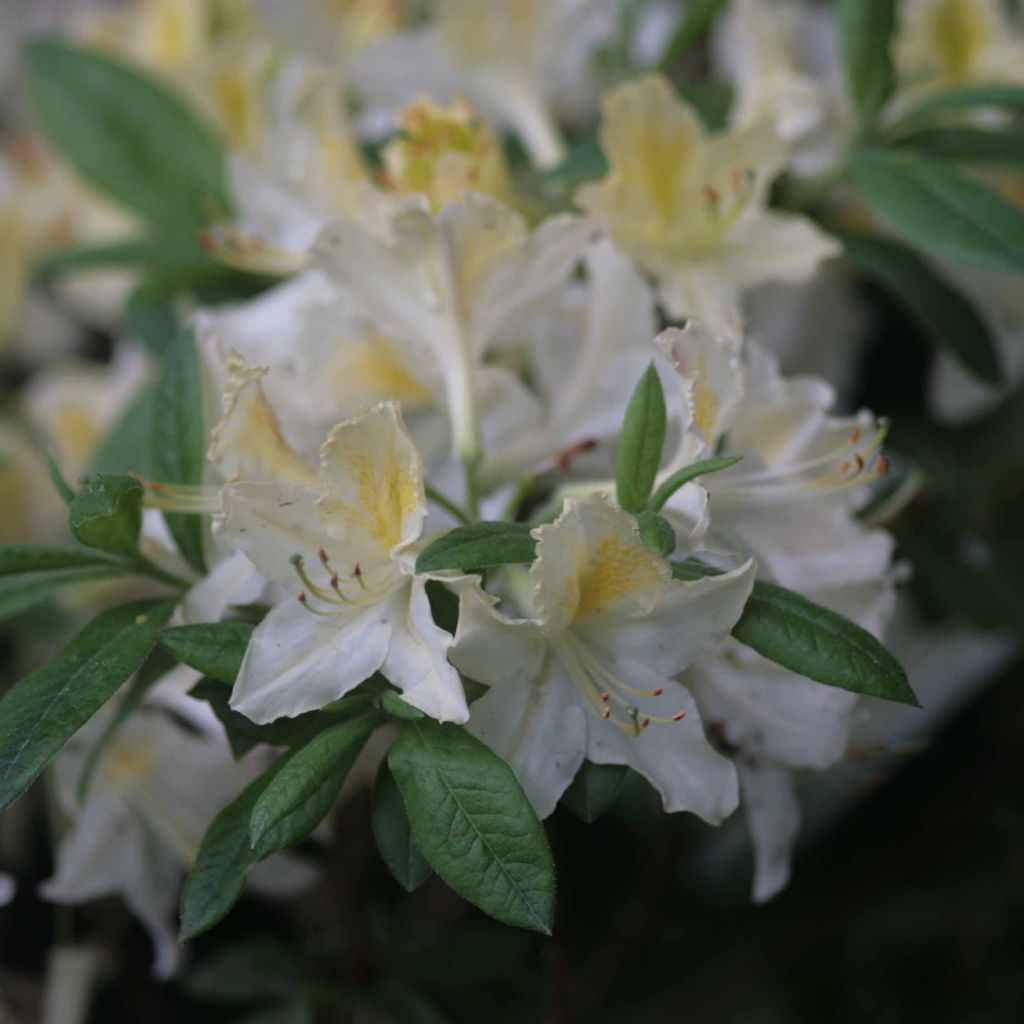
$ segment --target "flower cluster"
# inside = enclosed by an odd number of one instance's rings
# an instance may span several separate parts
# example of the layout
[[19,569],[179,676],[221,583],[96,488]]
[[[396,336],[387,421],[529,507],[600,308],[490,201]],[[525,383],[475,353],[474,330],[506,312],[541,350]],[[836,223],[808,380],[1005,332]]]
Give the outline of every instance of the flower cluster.
[[[643,4],[626,33],[613,0],[439,1],[419,20],[393,2],[142,1],[76,18],[68,40],[30,40],[24,58],[37,120],[11,119],[0,178],[0,333],[30,379],[3,431],[0,613],[11,616],[55,599],[71,622],[98,611],[61,652],[10,689],[0,704],[0,807],[10,804],[53,759],[57,862],[43,896],[73,904],[118,891],[155,938],[160,972],[175,968],[174,893],[185,872],[180,935],[188,939],[217,923],[251,881],[285,896],[316,881],[310,859],[286,851],[306,838],[337,844],[327,820],[346,780],[400,791],[375,834],[389,868],[411,890],[433,870],[460,894],[503,922],[549,931],[555,875],[541,824],[561,804],[591,819],[611,804],[630,770],[656,790],[665,812],[688,812],[716,826],[741,808],[755,849],[754,898],[767,900],[786,885],[799,818],[794,775],[844,760],[861,709],[917,701],[901,666],[882,644],[903,575],[887,525],[914,492],[915,473],[889,474],[888,421],[856,406],[851,268],[888,287],[948,345],[936,368],[935,408],[966,416],[976,400],[953,395],[1023,364],[1019,277],[1024,261],[1019,181],[1010,173],[970,179],[939,158],[974,132],[994,148],[1016,102],[1022,41],[992,1],[905,0],[885,59],[864,49],[871,16],[846,3],[844,66],[833,13],[798,1],[733,0],[711,30],[706,52],[716,76],[703,92],[664,73],[699,34],[695,16],[668,33],[662,4]],[[944,275],[973,295],[1000,294],[1008,327],[991,331]],[[397,833],[427,868],[389,856]],[[99,331],[116,354],[104,364],[87,354]],[[729,79],[724,113],[712,92]]]

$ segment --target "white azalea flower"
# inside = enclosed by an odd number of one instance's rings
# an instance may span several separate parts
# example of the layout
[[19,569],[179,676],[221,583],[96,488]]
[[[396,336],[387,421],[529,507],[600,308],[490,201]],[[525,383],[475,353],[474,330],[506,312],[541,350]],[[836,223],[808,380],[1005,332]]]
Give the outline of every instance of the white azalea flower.
[[820,174],[835,165],[854,127],[845,93],[839,51],[838,28],[833,10],[803,0],[735,0],[719,22],[712,41],[715,65],[735,84],[736,94],[730,119],[734,129],[747,129],[767,119],[790,150],[789,170],[800,175]]
[[183,872],[191,866],[202,837],[212,818],[254,775],[251,769],[233,763],[222,737],[213,732],[186,730],[157,708],[150,705],[121,725],[99,760],[85,801],[79,805],[77,789],[91,749],[109,718],[102,713],[75,736],[55,762],[58,796],[73,825],[58,849],[55,875],[41,886],[42,895],[55,902],[76,903],[118,893],[150,933],[155,947],[154,973],[166,978],[177,965],[180,949],[174,936],[178,889]]
[[210,455],[226,475],[223,530],[263,575],[289,589],[292,594],[270,612],[253,634],[232,695],[232,706],[259,723],[295,716],[339,698],[379,670],[402,691],[407,702],[443,721],[464,721],[469,715],[458,675],[445,659],[451,637],[433,623],[423,577],[414,576],[415,553],[410,548],[419,538],[426,509],[420,456],[406,431],[396,403],[383,403],[332,429],[320,451],[319,472],[287,444],[260,386],[261,370],[237,368],[225,393],[225,416],[215,432]]
[[615,30],[614,5],[606,0],[441,0],[432,19],[424,28],[390,37],[356,55],[351,62],[352,77],[370,108],[368,128],[391,120],[390,114],[424,91],[444,101],[461,92],[498,124],[517,132],[537,167],[553,167],[565,157],[566,148],[555,119],[558,112],[584,113],[598,85],[593,78],[589,60],[597,44]]
[[742,455],[743,462],[678,490],[662,512],[679,527],[704,532],[708,504],[713,512],[708,542],[713,549],[754,554],[764,576],[796,590],[824,583],[873,579],[888,568],[893,542],[885,531],[866,529],[852,517],[864,497],[863,486],[887,470],[887,460],[878,451],[886,431],[867,411],[847,418],[828,415],[835,396],[829,385],[813,377],[783,378],[772,358],[749,342],[742,353],[736,342],[691,322],[684,330],[672,328],[659,335],[658,345],[680,375],[686,424],[677,464],[684,465],[716,453]]
[[723,641],[739,617],[752,585],[753,563],[725,575],[693,582],[673,581],[669,563],[643,544],[633,518],[600,496],[581,501],[569,499],[558,521],[533,531],[538,540],[537,557],[528,574],[511,574],[513,597],[526,618],[511,618],[495,607],[498,600],[476,587],[462,592],[458,630],[449,656],[461,672],[492,687],[474,706],[469,728],[510,763],[540,816],[549,815],[583,762],[631,765],[657,788],[667,811],[689,810],[716,824],[734,810],[737,800],[736,777],[730,764],[707,744],[693,700],[672,678]]
[[449,204],[434,218],[425,197],[408,197],[391,219],[386,235],[378,235],[352,220],[332,225],[323,232],[315,248],[320,267],[347,292],[378,330],[429,350],[442,380],[448,404],[454,450],[468,462],[479,457],[479,417],[474,398],[475,375],[483,355],[498,339],[500,332],[558,290],[579,259],[591,230],[586,221],[566,215],[550,218],[531,233],[520,215],[493,199],[470,193],[459,203]]
[[904,0],[900,7],[894,51],[902,86],[911,94],[969,84],[1001,81],[1024,82],[1024,36],[1019,23],[999,0]]
[[741,326],[740,299],[748,288],[771,281],[796,284],[809,279],[822,261],[839,253],[839,245],[804,217],[767,210],[768,188],[783,166],[784,149],[771,123],[763,122],[746,130],[708,137],[695,111],[679,98],[668,80],[652,74],[612,90],[604,97],[600,140],[611,167],[604,181],[583,185],[575,202],[606,226],[617,246],[656,280],[660,301],[672,318],[697,317],[720,331],[738,334]]

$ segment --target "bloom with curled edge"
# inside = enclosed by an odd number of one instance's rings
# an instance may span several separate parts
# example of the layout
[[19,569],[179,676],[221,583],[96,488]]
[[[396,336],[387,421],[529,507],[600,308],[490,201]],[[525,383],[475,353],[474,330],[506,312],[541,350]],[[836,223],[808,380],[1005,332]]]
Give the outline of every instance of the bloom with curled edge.
[[767,210],[768,188],[783,166],[785,149],[771,124],[764,122],[744,130],[708,137],[695,111],[679,97],[665,77],[649,75],[611,90],[604,98],[600,140],[611,167],[605,180],[584,185],[576,194],[576,204],[603,223],[618,247],[656,280],[660,301],[671,317],[698,317],[722,332],[741,333],[740,299],[746,289],[768,282],[799,283],[810,278],[822,261],[839,253],[840,247],[805,217]]
[[479,456],[479,418],[474,395],[475,378],[484,354],[499,340],[500,332],[555,293],[575,267],[592,232],[592,224],[567,214],[552,217],[531,232],[522,217],[495,199],[469,192],[462,201],[445,206],[435,219],[424,196],[409,196],[391,218],[386,233],[380,234],[354,221],[343,221],[324,229],[315,247],[316,262],[382,332],[421,344],[433,357],[442,376],[449,409],[454,451],[465,461]]
[[462,722],[469,716],[461,682],[446,658],[451,636],[433,623],[424,578],[414,575],[415,545],[427,510],[420,455],[405,429],[397,403],[383,402],[334,427],[320,450],[319,472],[288,444],[260,385],[261,370],[238,366],[226,390],[225,415],[214,435],[211,456],[226,475],[222,529],[263,575],[290,589],[291,595],[273,608],[254,632],[233,690],[231,706],[261,724],[318,708],[346,694],[377,671],[383,672],[409,703],[438,720]]
[[[712,454],[743,455],[739,464],[685,485],[671,497],[662,512],[678,529],[690,529],[692,539],[706,542],[711,550],[753,553],[764,576],[792,589],[874,578],[888,570],[893,542],[885,531],[863,527],[853,516],[867,485],[888,470],[888,459],[879,451],[889,425],[865,410],[853,416],[835,417],[827,413],[834,401],[833,388],[815,377],[782,377],[773,358],[750,341],[741,348],[732,338],[714,334],[693,320],[684,329],[670,328],[657,337],[657,345],[680,375],[683,433],[673,469]],[[713,508],[709,531],[708,504]]]
[[510,598],[529,618],[511,618],[495,607],[498,600],[478,587],[462,588],[458,630],[449,657],[463,673],[491,687],[475,704],[468,728],[510,763],[540,816],[549,815],[585,758],[597,763],[630,765],[656,787],[667,811],[691,811],[716,824],[736,808],[737,784],[733,766],[707,743],[692,696],[672,678],[723,642],[739,617],[752,588],[753,562],[724,575],[688,582],[673,580],[669,563],[643,544],[634,519],[601,496],[578,501],[570,498],[556,523],[536,528],[537,558],[528,572],[513,569],[508,575]]

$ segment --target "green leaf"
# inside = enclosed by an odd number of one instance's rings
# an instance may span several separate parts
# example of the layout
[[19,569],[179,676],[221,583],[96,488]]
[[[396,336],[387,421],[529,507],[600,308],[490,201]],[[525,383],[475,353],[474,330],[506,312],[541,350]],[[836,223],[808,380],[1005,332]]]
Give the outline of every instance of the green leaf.
[[70,569],[107,567],[113,570],[125,570],[124,563],[91,550],[35,545],[16,545],[0,545],[0,576]]
[[391,690],[386,690],[380,694],[377,700],[378,707],[389,716],[402,720],[413,721],[418,720],[424,717],[424,713],[405,701],[399,693]]
[[730,82],[721,80],[701,80],[682,85],[678,90],[679,96],[696,110],[708,132],[718,132],[724,130],[727,126],[734,98],[734,87]]
[[322,732],[292,754],[255,804],[250,823],[250,840],[257,855],[262,858],[304,839],[329,813],[352,765],[371,734],[380,723],[380,716],[367,714],[352,718]]
[[725,6],[725,0],[691,0],[685,6],[658,63],[659,70],[666,72],[671,71],[676,63],[707,36],[715,18]]
[[[172,299],[160,299],[153,301],[135,296],[128,303],[124,311],[122,321],[122,329],[125,333],[138,339],[146,349],[162,360],[175,344],[180,334],[179,320]],[[152,429],[147,429],[144,434],[147,441],[152,435]]]
[[10,574],[0,576],[0,621],[39,605],[68,585],[116,577],[131,572],[128,568],[114,564],[97,562],[89,565]]
[[0,810],[17,798],[68,740],[81,728],[143,663],[174,606],[174,601],[139,601],[106,610],[86,626],[58,656],[11,688],[0,702]]
[[698,477],[725,469],[741,461],[742,456],[723,456],[699,461],[682,468],[674,473],[658,487],[649,503],[650,510],[659,511],[677,490]]
[[848,257],[864,275],[880,286],[918,322],[927,336],[950,352],[966,370],[987,383],[998,384],[1002,378],[998,351],[988,327],[970,301],[915,252],[892,240],[865,234],[843,233],[841,237]]
[[[203,484],[205,468],[206,433],[203,416],[203,388],[198,354],[192,332],[186,330],[168,355],[163,374],[158,386],[153,420],[152,455],[154,474],[161,483],[181,484],[195,486]],[[200,573],[206,572],[203,551],[203,519],[200,515],[164,513],[164,518],[179,550],[188,563]]]
[[848,90],[853,100],[862,129],[870,128],[878,112],[891,92],[894,78],[891,51],[891,44],[896,18],[896,0],[840,0],[838,16],[840,24],[844,67]]
[[69,519],[72,532],[82,544],[114,554],[136,556],[142,521],[143,487],[136,479],[126,475],[100,474],[88,482],[74,497],[70,506]]
[[899,139],[898,146],[912,148],[932,157],[960,162],[966,162],[993,165],[1016,165],[1024,163],[1024,130],[1017,126],[1001,130],[964,126],[926,127]]
[[1008,110],[1024,115],[1024,87],[1000,84],[958,87],[929,98],[887,127],[883,135],[888,140],[893,141],[922,128],[966,113],[974,113],[980,110]]
[[478,740],[460,727],[427,721],[404,724],[387,761],[400,788],[416,839],[431,866],[455,891],[501,922],[550,934],[554,909],[555,871],[544,830],[510,767]]
[[285,718],[263,725],[255,723],[230,707],[231,685],[220,680],[206,677],[193,686],[188,694],[196,699],[205,700],[224,727],[233,756],[238,760],[256,745],[263,744],[285,747],[292,747],[306,742],[320,731],[339,721],[345,712],[332,713],[320,711],[310,712],[291,718]]
[[417,557],[416,572],[427,573],[453,569],[475,570],[498,565],[531,562],[535,556],[536,541],[530,534],[531,527],[527,524],[484,521],[467,526],[457,527],[428,545]]
[[541,176],[542,182],[556,184],[569,190],[584,181],[603,177],[608,172],[608,163],[597,137],[591,136],[573,147],[564,161]]
[[239,621],[228,620],[223,622],[186,625],[165,630],[160,636],[159,641],[162,646],[180,661],[205,675],[230,684],[234,683],[254,628],[251,624]]
[[191,872],[183,888],[181,899],[181,920],[179,940],[185,942],[207,930],[223,919],[242,893],[249,868],[259,859],[250,843],[249,824],[256,803],[285,762],[281,760],[251,783],[229,804],[217,814],[202,840]]
[[150,439],[153,433],[153,422],[155,414],[155,388],[149,387],[137,396],[124,411],[110,430],[94,456],[91,468],[91,473],[122,474],[139,474],[145,477],[155,476],[152,465]]
[[588,824],[592,824],[609,809],[621,790],[629,771],[627,766],[620,765],[596,764],[585,760],[571,784],[561,797],[560,803],[575,816]]
[[378,850],[387,868],[399,884],[408,892],[413,892],[425,882],[432,871],[412,831],[401,793],[386,761],[380,767],[373,792],[372,813],[372,828]]
[[732,632],[733,637],[768,659],[810,679],[860,694],[920,706],[901,665],[874,636],[847,619],[791,591],[770,583],[757,582],[742,616]]
[[74,496],[74,491],[67,482],[61,470],[55,455],[52,449],[46,451],[46,460],[49,477],[56,491],[66,505],[70,506]]
[[217,138],[182,102],[145,71],[109,57],[50,39],[31,41],[24,49],[24,61],[30,94],[36,114],[51,142],[84,179],[165,231],[179,236],[192,233],[209,220],[226,215],[230,209],[223,152]]
[[882,222],[896,234],[913,244],[945,258],[990,270],[1012,273],[1024,273],[1024,213],[980,182],[963,176],[953,165],[905,152],[862,149],[852,157],[851,169],[865,201]]
[[634,391],[626,410],[616,458],[616,488],[619,505],[626,511],[639,512],[645,507],[654,485],[660,463],[666,428],[666,410],[663,390],[653,362],[642,377]]
[[669,557],[676,548],[676,538],[674,530],[669,522],[662,517],[653,512],[646,510],[637,514],[636,518],[639,532],[644,544],[665,558]]

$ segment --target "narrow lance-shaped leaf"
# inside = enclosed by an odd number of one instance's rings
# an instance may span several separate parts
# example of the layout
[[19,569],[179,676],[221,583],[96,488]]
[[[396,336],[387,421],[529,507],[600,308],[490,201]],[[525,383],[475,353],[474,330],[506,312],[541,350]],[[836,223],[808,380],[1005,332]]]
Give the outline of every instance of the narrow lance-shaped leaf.
[[882,134],[886,141],[897,141],[910,133],[932,125],[945,122],[950,118],[957,118],[966,113],[974,114],[982,111],[1007,110],[1019,115],[1024,113],[1024,86],[1004,84],[990,84],[959,87],[931,96],[889,125]]
[[847,255],[863,274],[884,288],[919,323],[930,338],[951,353],[970,373],[991,384],[999,383],[1001,376],[999,355],[989,329],[973,305],[950,283],[913,251],[891,240],[869,235],[846,233],[841,236]]
[[182,890],[180,940],[187,941],[209,929],[223,918],[241,895],[249,869],[259,858],[250,844],[249,825],[253,808],[284,762],[278,762],[246,787],[235,799],[217,814],[202,840],[191,872]]
[[742,460],[742,456],[723,456],[699,461],[680,469],[669,476],[656,490],[650,501],[650,508],[654,511],[660,510],[676,491],[686,484],[702,476],[728,468]]
[[16,684],[0,702],[0,810],[17,798],[68,740],[111,698],[120,686],[140,667],[173,609],[174,601],[137,601],[106,610],[82,630],[57,657]]
[[839,0],[839,16],[846,81],[863,129],[869,127],[892,89],[893,69],[890,49],[896,15],[896,0]]
[[356,758],[381,719],[377,714],[365,714],[354,717],[320,733],[292,754],[271,783],[259,797],[253,809],[250,824],[250,839],[257,856],[263,858],[306,837],[329,813]]
[[550,934],[554,907],[555,871],[544,830],[511,768],[463,728],[426,721],[405,723],[389,755],[388,764],[400,788],[416,839],[431,866],[456,892],[502,922]]
[[619,505],[628,512],[638,512],[644,508],[651,494],[660,464],[667,423],[664,393],[653,362],[644,374],[633,393],[627,408],[619,440],[616,462],[616,491]]
[[901,665],[874,636],[848,619],[777,585],[758,581],[732,636],[768,659],[808,678],[860,694],[920,706]]
[[234,683],[254,628],[251,624],[238,621],[225,621],[181,626],[166,630],[160,635],[159,642],[169,652],[180,661],[207,676],[229,683]]
[[408,892],[413,892],[424,883],[432,871],[412,831],[401,793],[388,765],[383,762],[378,773],[373,793],[371,824],[377,847],[386,866],[398,883]]
[[954,161],[986,165],[1018,165],[1024,162],[1024,131],[1015,126],[1002,130],[964,126],[925,127],[899,140],[899,146],[917,150],[928,156]]
[[[864,695],[920,706],[902,666],[872,634],[844,617],[778,585],[758,581],[739,621],[732,632],[734,638],[752,648],[764,657],[813,680]],[[689,581],[720,574],[720,570],[694,559],[672,563],[673,577]]]
[[[206,435],[203,416],[203,390],[198,354],[192,333],[186,330],[168,355],[164,372],[158,387],[153,417],[152,458],[154,474],[161,483],[197,486],[204,482]],[[164,513],[164,518],[179,550],[188,563],[199,572],[205,572],[203,548],[203,518],[198,515]]]
[[427,573],[454,569],[473,570],[499,565],[531,562],[535,556],[536,543],[527,524],[487,521],[453,529],[427,546],[417,557],[416,572]]
[[224,155],[216,136],[180,101],[147,72],[101,54],[53,40],[34,40],[23,49],[30,96],[38,119],[53,145],[87,181],[171,234],[191,234],[208,219],[208,213],[221,217],[229,211]]
[[906,152],[863,148],[851,159],[851,169],[865,201],[882,222],[896,234],[918,247],[955,261],[989,270],[1011,273],[1024,273],[1024,212],[978,181],[965,177],[953,165]]
[[707,36],[717,15],[725,6],[726,0],[693,0],[685,5],[658,63],[659,70],[670,72],[676,63]]

